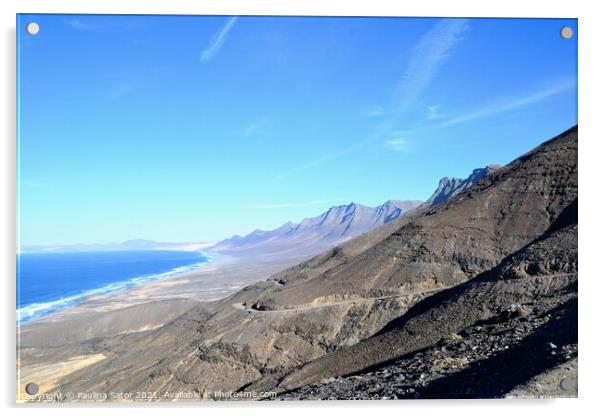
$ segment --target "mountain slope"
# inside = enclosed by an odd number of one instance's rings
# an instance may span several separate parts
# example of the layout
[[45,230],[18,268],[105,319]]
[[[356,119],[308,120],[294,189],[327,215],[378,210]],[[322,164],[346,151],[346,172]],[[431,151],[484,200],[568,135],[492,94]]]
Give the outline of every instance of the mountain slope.
[[287,282],[286,286],[268,289],[258,301],[275,309],[324,300],[333,297],[365,296],[386,291],[420,292],[448,287],[462,282],[498,264],[504,257],[521,248],[543,233],[564,209],[577,197],[577,129],[571,129],[487,176],[467,190],[436,206],[419,210],[395,222],[396,229],[383,239],[365,242],[370,239],[369,235],[357,241],[362,245],[362,250],[354,249],[355,241],[328,251],[316,258],[278,274],[275,278]]
[[290,252],[301,253],[318,253],[341,242],[364,233],[379,226],[391,222],[420,205],[421,201],[400,201],[390,200],[379,206],[373,208],[354,203],[332,207],[319,216],[305,219],[297,224],[289,222],[276,229],[270,231],[256,230],[245,236],[236,236],[222,241],[209,248],[213,252],[248,255],[267,254]]
[[332,207],[319,216],[305,219],[299,223],[289,222],[276,229],[268,231],[258,229],[244,236],[237,235],[211,246],[210,250],[223,253],[256,254],[283,252],[290,251],[312,253],[318,253],[328,248],[365,233],[380,226],[387,224],[418,207],[426,208],[439,204],[474,185],[500,167],[499,165],[490,165],[483,168],[477,168],[466,178],[453,178],[445,177],[440,180],[438,187],[426,202],[390,200],[379,206],[373,208],[354,203]]
[[[421,359],[434,361],[443,357],[450,363],[450,355],[461,365],[459,369],[448,369],[448,381],[433,374],[436,365],[426,366],[417,374],[409,375],[422,382],[405,383],[426,398],[467,397],[489,397],[503,394],[512,388],[545,371],[573,358],[576,353],[577,333],[576,309],[577,289],[577,212],[576,202],[565,209],[565,216],[540,238],[507,258],[498,266],[468,282],[432,296],[417,304],[403,316],[389,323],[385,329],[375,336],[352,346],[340,349],[309,364],[283,379],[279,388],[288,389],[327,378],[354,373],[379,364],[393,372],[403,364],[399,362],[390,364],[392,359],[405,358],[404,368],[399,370],[408,376],[408,362],[419,350]],[[518,335],[496,339],[493,335],[501,332]],[[550,342],[557,351],[566,350],[565,354],[550,354]],[[505,371],[496,374],[492,369],[494,362]],[[476,376],[490,371],[489,379]],[[493,339],[484,338],[477,333],[489,334]],[[307,395],[308,390],[291,395]],[[369,384],[374,384],[375,380],[363,380]]]
[[[420,348],[430,348],[441,334],[474,325],[477,321],[496,317],[512,298],[515,303],[535,301],[544,315],[554,316],[554,302],[567,300],[565,311],[557,315],[565,325],[573,319],[569,301],[573,295],[576,246],[572,215],[576,212],[577,184],[577,128],[573,128],[497,170],[466,190],[435,206],[418,209],[274,276],[268,281],[248,286],[227,299],[198,306],[161,328],[127,337],[110,350],[102,349],[103,340],[81,346],[91,352],[101,351],[107,355],[106,359],[62,380],[61,391],[172,391],[287,390],[320,381],[321,377],[344,375],[416,352]],[[557,338],[570,345],[572,334],[565,331],[567,338]],[[537,335],[531,346],[539,345],[541,338]],[[469,284],[475,278],[475,287]]]

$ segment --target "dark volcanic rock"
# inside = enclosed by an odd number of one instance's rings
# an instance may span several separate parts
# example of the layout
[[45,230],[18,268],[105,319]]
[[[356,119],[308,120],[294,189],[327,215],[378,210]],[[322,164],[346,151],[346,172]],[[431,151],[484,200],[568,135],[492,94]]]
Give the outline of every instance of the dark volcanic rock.
[[[338,383],[313,384],[282,394],[276,398],[283,400],[304,398],[323,399],[327,396],[370,399],[386,397],[414,398],[417,392],[421,398],[474,398],[503,397],[514,388],[547,371],[577,357],[577,228],[575,216],[574,224],[549,234],[504,260],[501,265],[464,284],[437,294],[437,302],[433,304],[430,299],[420,302],[407,313],[376,336],[353,346],[336,351],[302,368],[282,381],[282,388],[338,375]],[[561,273],[507,279],[504,273],[509,267],[524,264],[539,264],[548,260],[563,266]],[[480,320],[478,309],[490,309],[494,317],[485,321]],[[348,374],[365,367],[372,368],[351,376],[340,377],[341,368]],[[398,375],[403,375],[403,382],[399,383]],[[378,384],[380,390],[371,389]]]
[[[483,271],[474,279],[428,297],[399,318],[391,322],[377,335],[352,346],[339,349],[292,372],[278,383],[280,389],[291,389],[329,377],[336,377],[364,370],[425,348],[431,348],[443,339],[462,331],[470,331],[473,326],[482,330],[484,322],[512,327],[518,323],[533,323],[539,314],[555,306],[561,307],[563,302],[576,301],[577,286],[577,133],[576,127],[546,143],[507,166],[498,170],[473,187],[469,193],[462,193],[442,204],[428,210],[383,241],[390,248],[401,245],[404,249],[396,252],[402,258],[403,278],[415,278],[421,269],[407,269],[407,263],[421,257],[429,260],[429,270],[437,257],[433,250],[425,250],[427,244],[445,244],[446,239],[416,240],[415,236],[424,234],[426,225],[435,218],[435,229],[429,229],[430,237],[439,234],[455,218],[454,207],[471,208],[463,213],[463,223],[457,223],[450,252],[441,251],[444,257],[452,253],[456,256],[447,261],[448,266],[456,263],[469,253],[474,257],[490,241],[509,246],[526,237],[525,232],[533,232],[523,245],[517,244],[515,253],[509,252],[501,263],[492,261],[489,268],[484,261],[481,265]],[[500,227],[493,235],[485,238],[488,226],[470,227],[471,217],[480,219],[491,218],[492,231]],[[493,343],[491,349],[511,348],[505,341],[490,333],[485,338]],[[462,232],[468,228],[467,233],[477,243],[469,247],[460,244]],[[473,351],[467,342],[465,346],[451,346],[451,350],[460,352]],[[381,262],[385,261],[382,251],[369,250]],[[362,260],[377,269],[376,262],[361,254]],[[576,329],[576,314],[569,314],[571,323]],[[433,275],[440,279],[443,269],[439,268]],[[532,332],[529,326],[518,330],[524,333]],[[412,237],[413,244],[402,244]],[[423,285],[429,281],[423,277],[421,281]],[[480,201],[473,208],[472,201]]]

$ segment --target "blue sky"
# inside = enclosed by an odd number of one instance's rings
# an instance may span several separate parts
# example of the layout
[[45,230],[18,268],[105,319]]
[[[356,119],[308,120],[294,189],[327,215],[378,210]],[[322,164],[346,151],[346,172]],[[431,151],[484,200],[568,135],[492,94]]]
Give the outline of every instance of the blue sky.
[[[576,20],[244,17],[21,15],[18,22],[19,86],[19,163],[20,235],[22,244],[58,244],[103,242],[142,238],[164,241],[211,241],[321,214],[327,207],[354,201],[373,207],[389,199],[427,199],[442,176],[467,176],[474,167],[507,162],[576,123],[576,37],[566,41],[559,36],[560,27],[569,25],[577,33]],[[32,20],[40,23],[39,35],[26,35],[23,27]]]

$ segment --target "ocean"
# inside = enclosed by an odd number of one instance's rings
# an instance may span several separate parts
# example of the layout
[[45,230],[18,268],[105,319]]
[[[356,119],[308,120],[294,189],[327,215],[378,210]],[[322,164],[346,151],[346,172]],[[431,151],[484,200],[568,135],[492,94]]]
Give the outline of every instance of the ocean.
[[103,294],[142,284],[150,281],[169,277],[190,270],[210,261],[211,257],[205,253],[178,251],[118,251],[112,252],[44,253],[27,253],[17,255],[17,324],[24,323],[64,308],[78,304],[90,295]]

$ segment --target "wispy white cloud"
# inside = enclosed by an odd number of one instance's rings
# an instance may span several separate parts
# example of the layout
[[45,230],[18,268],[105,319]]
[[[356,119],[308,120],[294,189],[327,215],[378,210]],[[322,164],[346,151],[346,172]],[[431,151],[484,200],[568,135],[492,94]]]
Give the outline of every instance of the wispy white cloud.
[[[462,39],[461,35],[469,28],[469,21],[465,19],[441,19],[431,29],[422,36],[410,54],[409,63],[401,79],[394,88],[393,101],[393,108],[386,108],[380,105],[371,105],[363,108],[359,115],[363,117],[384,117],[372,135],[338,151],[324,156],[292,168],[276,176],[274,180],[280,180],[288,176],[337,159],[360,150],[370,144],[385,137],[390,137],[393,132],[399,113],[408,109],[428,86],[436,75],[453,48]],[[385,146],[392,150],[401,151],[408,151],[409,141],[399,138],[385,140]],[[437,107],[432,109],[433,114],[437,111]]]
[[396,87],[394,105],[396,111],[400,112],[406,110],[428,86],[456,44],[462,39],[461,35],[469,28],[468,19],[443,19],[436,23],[433,28],[423,35],[410,55],[409,64],[401,80]]
[[522,110],[551,98],[572,90],[576,91],[576,79],[567,79],[553,83],[549,83],[545,86],[527,93],[519,94],[497,98],[460,113],[452,114],[441,114],[437,108],[434,115],[431,108],[427,109],[426,123],[419,127],[403,130],[398,130],[393,133],[402,137],[384,141],[384,146],[391,150],[405,152],[411,149],[411,141],[408,137],[418,137],[430,134],[434,131],[462,124],[498,116],[503,114]]
[[430,120],[439,119],[445,116],[441,113],[441,105],[430,105],[432,106],[427,106],[426,111],[426,118]]
[[230,32],[239,18],[235,16],[229,18],[226,22],[220,29],[213,37],[209,45],[202,51],[200,60],[203,62],[207,62],[211,60],[219,51],[222,47],[227,39]]
[[548,83],[547,85],[523,94],[518,94],[501,97],[488,101],[484,102],[473,108],[454,114],[441,114],[434,118],[426,117],[426,123],[419,127],[395,131],[395,134],[405,138],[410,137],[417,137],[429,134],[433,131],[484,119],[496,117],[501,114],[521,111],[546,100],[570,91],[576,91],[576,80],[572,79],[566,79],[552,83]]
[[94,16],[85,16],[81,17],[69,17],[64,21],[67,25],[76,30],[83,31],[116,32],[122,32],[142,29],[155,23],[156,19],[150,16],[147,16],[143,19],[133,19],[129,16],[113,16],[109,18],[95,19]]
[[336,152],[318,158],[292,168],[277,175],[274,179],[274,181],[279,181],[291,175],[334,160],[352,153],[359,150],[368,144],[376,140],[376,136],[370,136],[368,138],[345,147]]
[[360,150],[379,140],[387,148],[393,151],[406,152],[412,148],[413,138],[432,131],[524,109],[566,92],[576,89],[576,79],[568,79],[546,85],[530,92],[497,98],[477,105],[472,109],[454,114],[447,110],[442,112],[441,105],[426,106],[421,118],[421,122],[417,127],[400,130],[398,125],[400,113],[409,108],[429,85],[441,68],[442,63],[449,57],[452,50],[462,39],[462,35],[469,27],[469,21],[464,19],[445,20],[440,21],[422,37],[412,54],[409,65],[402,79],[396,87],[397,99],[393,109],[377,105],[366,106],[359,115],[366,117],[375,116],[384,116],[377,125],[372,135],[330,154],[324,155],[276,175],[275,180],[280,180],[291,175],[332,161]]
[[242,208],[247,209],[277,209],[284,208],[303,207],[319,205],[332,202],[332,200],[312,200],[314,201],[300,202],[273,203],[267,204],[263,204],[243,206]]
[[399,152],[406,152],[409,150],[410,144],[408,140],[404,138],[396,138],[394,139],[390,139],[385,141],[384,144],[388,149]]
[[533,91],[528,94],[502,98],[478,107],[474,110],[453,116],[436,127],[447,127],[489,117],[508,112],[524,108],[542,101],[549,98],[576,88],[576,84],[575,80],[570,79]]
[[267,124],[267,120],[262,120],[252,123],[243,129],[243,134],[246,138],[247,137],[253,136],[254,134],[263,128]]
[[72,18],[67,20],[67,24],[71,26],[73,28],[79,30],[91,30],[95,28],[91,25],[82,21],[81,19],[76,18]]
[[128,83],[123,83],[118,85],[114,86],[108,91],[107,96],[108,98],[113,100],[118,99],[128,94],[132,91],[134,90],[134,86]]

